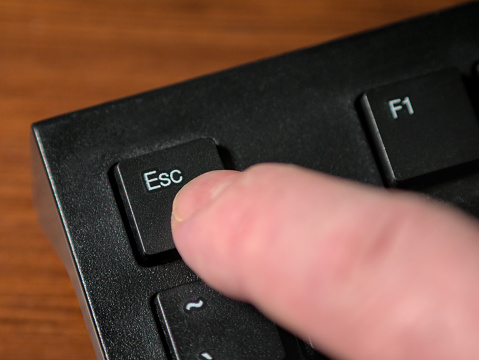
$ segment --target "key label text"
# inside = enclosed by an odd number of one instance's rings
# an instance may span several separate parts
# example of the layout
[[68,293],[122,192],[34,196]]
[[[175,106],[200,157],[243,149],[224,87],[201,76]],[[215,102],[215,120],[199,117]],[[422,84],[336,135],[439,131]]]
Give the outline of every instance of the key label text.
[[412,104],[408,96],[403,99],[398,98],[388,101],[389,109],[394,120],[398,118],[398,112],[404,109],[404,105],[405,106],[407,110],[409,115],[413,115],[414,114],[414,110],[412,106]]
[[179,184],[183,181],[183,177],[182,173],[179,169],[175,169],[168,172],[161,172],[154,170],[143,173],[143,178],[148,191],[157,190],[155,189],[165,188],[170,186],[174,184]]
[[199,310],[200,309],[204,306],[204,302],[203,299],[199,298],[196,302],[190,302],[186,304],[185,309],[187,312],[195,310]]

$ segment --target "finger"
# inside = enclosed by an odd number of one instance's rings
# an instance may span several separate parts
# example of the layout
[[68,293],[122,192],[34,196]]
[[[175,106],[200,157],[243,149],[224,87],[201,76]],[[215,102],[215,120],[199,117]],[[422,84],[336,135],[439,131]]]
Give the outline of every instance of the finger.
[[479,330],[479,229],[474,221],[451,209],[411,195],[370,188],[292,166],[263,165],[254,167],[242,173],[228,172],[214,172],[203,176],[185,186],[176,198],[172,223],[175,243],[185,262],[213,287],[233,297],[252,303],[271,318],[304,338],[310,337],[316,345],[337,357],[348,359],[464,359],[479,358],[476,335]]

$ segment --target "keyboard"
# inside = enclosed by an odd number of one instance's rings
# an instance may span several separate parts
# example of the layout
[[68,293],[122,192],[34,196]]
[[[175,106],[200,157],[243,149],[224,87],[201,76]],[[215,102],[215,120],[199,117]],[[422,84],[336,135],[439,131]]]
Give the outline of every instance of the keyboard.
[[170,219],[172,201],[177,191],[187,182],[202,173],[217,169],[244,169],[256,163],[269,162],[290,163],[375,186],[416,191],[453,205],[474,216],[479,215],[479,2],[464,5],[310,48],[297,51],[42,121],[32,125],[31,147],[34,200],[40,222],[71,277],[94,348],[98,359],[219,360],[315,360],[328,358],[309,344],[275,325],[248,304],[233,301],[206,286],[182,261],[171,238]]

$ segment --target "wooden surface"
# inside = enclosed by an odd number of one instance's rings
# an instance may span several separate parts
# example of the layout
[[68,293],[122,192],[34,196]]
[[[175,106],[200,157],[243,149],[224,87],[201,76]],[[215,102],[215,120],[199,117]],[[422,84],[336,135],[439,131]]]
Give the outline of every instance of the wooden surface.
[[37,223],[31,200],[29,156],[29,127],[32,122],[62,113],[280,53],[311,45],[415,15],[461,3],[457,0],[364,0],[360,1],[344,0],[134,0],[48,0],[38,1],[16,0],[0,0],[0,359],[94,359],[93,352],[72,286],[62,265]]

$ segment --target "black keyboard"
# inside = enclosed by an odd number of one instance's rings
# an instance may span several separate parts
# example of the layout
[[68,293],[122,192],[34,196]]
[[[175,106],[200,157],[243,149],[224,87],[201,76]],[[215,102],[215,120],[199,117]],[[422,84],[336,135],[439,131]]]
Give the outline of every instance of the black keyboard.
[[65,265],[73,282],[98,359],[223,360],[249,359],[254,360],[309,360],[326,359],[319,352],[269,321],[249,305],[228,299],[204,285],[182,261],[174,247],[169,224],[172,201],[176,193],[187,181],[204,172],[221,168],[241,170],[260,162],[290,163],[380,187],[397,187],[419,192],[452,204],[477,217],[479,210],[479,3],[471,3],[460,7],[422,17],[319,46],[302,50],[39,122],[32,126],[32,150],[35,202],[42,225]]

